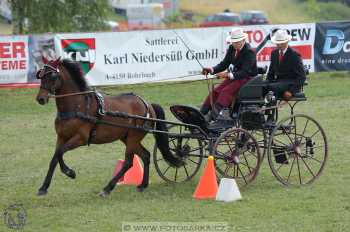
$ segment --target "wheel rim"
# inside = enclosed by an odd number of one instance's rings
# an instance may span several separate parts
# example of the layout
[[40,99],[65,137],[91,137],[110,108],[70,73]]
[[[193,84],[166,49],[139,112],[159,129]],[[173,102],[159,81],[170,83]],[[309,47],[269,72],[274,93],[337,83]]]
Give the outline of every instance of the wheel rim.
[[328,156],[328,148],[326,136],[323,129],[316,120],[306,115],[299,114],[297,115],[291,116],[281,121],[272,132],[269,142],[268,155],[268,159],[270,167],[275,177],[282,183],[286,185],[305,185],[310,184],[318,178],[323,170]]
[[[202,141],[197,139],[187,138],[181,138],[183,139],[169,137],[169,145],[171,153],[176,156],[181,158],[184,163],[181,167],[175,167],[171,166],[166,162],[161,154],[157,148],[156,143],[154,147],[153,158],[156,170],[159,176],[164,180],[168,182],[181,183],[189,180],[193,178],[198,171],[201,165],[203,157],[203,150]],[[172,127],[168,129],[174,133],[179,133],[178,128],[176,127]]]
[[224,177],[230,178],[234,178],[239,186],[242,187],[247,185],[253,181],[257,176],[261,161],[261,156],[258,143],[255,139],[250,133],[245,130],[237,128],[226,130],[219,138],[218,138],[214,146],[215,159],[215,163],[216,169],[219,174]]

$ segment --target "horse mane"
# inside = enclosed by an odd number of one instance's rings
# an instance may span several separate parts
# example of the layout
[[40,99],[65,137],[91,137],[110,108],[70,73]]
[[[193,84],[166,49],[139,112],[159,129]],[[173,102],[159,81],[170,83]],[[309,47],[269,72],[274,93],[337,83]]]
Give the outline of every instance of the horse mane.
[[76,83],[80,91],[84,91],[89,90],[89,86],[84,76],[83,72],[79,63],[75,61],[69,59],[65,59],[61,61],[62,65],[66,68],[74,82]]

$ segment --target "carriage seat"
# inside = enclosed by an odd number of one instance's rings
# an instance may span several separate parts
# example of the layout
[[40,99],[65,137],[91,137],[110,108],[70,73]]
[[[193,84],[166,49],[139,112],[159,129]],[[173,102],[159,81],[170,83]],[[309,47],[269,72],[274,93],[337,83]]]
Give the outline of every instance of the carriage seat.
[[[304,92],[297,92],[299,93],[295,93],[289,101],[305,101],[307,100],[305,95]],[[282,99],[277,99],[280,100],[284,100]]]
[[241,87],[238,94],[237,98],[238,102],[242,103],[263,104],[264,102],[264,98],[263,94],[265,83],[263,79],[263,75],[258,75],[250,80]]
[[[258,74],[260,74],[247,82],[247,83],[242,86],[238,94],[237,98],[238,102],[246,104],[264,104],[264,89],[268,83],[268,82],[264,80],[264,74],[266,74],[267,70],[267,66],[263,67],[258,67]],[[299,93],[294,93],[294,94],[290,101],[305,101],[306,97],[303,91],[303,87],[308,85],[308,83],[306,79]],[[306,69],[305,70],[306,75],[308,75],[310,70]],[[284,100],[280,97],[278,97],[277,100]]]

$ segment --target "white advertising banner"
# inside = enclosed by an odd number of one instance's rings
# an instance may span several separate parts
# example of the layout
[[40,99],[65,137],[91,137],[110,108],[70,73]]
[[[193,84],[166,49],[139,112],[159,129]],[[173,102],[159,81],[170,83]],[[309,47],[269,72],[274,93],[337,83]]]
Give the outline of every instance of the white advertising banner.
[[271,31],[278,28],[288,30],[293,39],[288,43],[292,48],[299,52],[303,60],[304,66],[309,69],[310,72],[314,72],[314,52],[313,47],[315,39],[315,23],[306,23],[304,24],[298,24],[276,25],[261,25],[247,26],[243,28],[248,35],[248,41],[254,49],[260,46],[258,45],[264,45],[260,51],[258,51],[257,56],[258,66],[268,66],[270,62],[270,56],[271,52],[276,46],[269,41],[264,42],[265,38],[269,35]]
[[71,58],[80,62],[90,84],[93,85],[111,85],[139,83],[172,80],[191,80],[204,77],[200,75],[201,65],[208,66],[217,64],[223,57],[223,34],[221,28],[198,28],[196,29],[170,30],[106,33],[58,34],[55,38],[56,50],[61,57],[66,58]]
[[28,50],[28,36],[1,36],[0,39],[0,84],[21,83],[27,83],[27,75],[29,67]]

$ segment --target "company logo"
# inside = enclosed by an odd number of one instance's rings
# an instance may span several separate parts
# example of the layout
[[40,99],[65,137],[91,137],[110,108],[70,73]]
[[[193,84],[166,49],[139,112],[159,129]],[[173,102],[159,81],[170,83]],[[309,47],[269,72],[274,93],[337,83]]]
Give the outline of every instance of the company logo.
[[331,29],[333,30],[327,30],[325,41],[322,54],[330,55],[335,54],[343,50],[344,53],[346,53],[350,52],[350,41],[345,41],[345,36],[343,31],[335,29]]
[[66,58],[74,60],[80,63],[84,74],[86,74],[91,70],[95,63],[96,54],[95,43],[95,39],[93,38],[86,38],[84,39],[65,39],[61,40],[61,45],[63,49],[63,58]]

